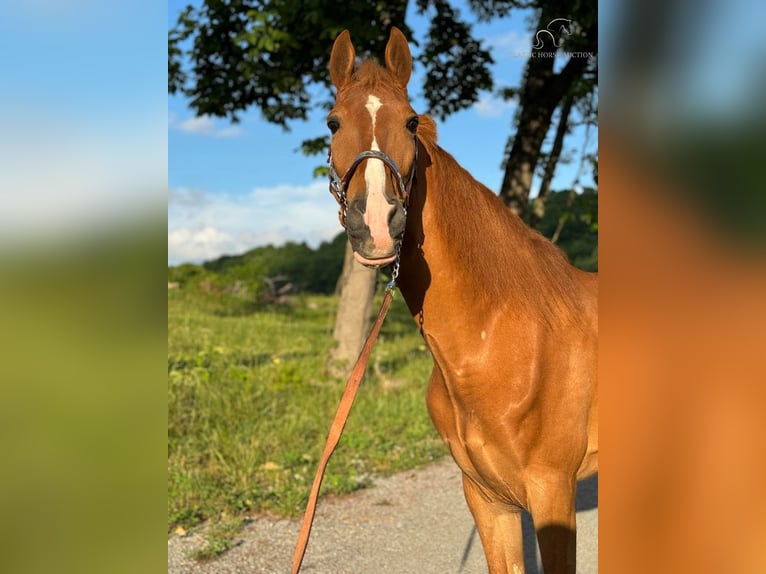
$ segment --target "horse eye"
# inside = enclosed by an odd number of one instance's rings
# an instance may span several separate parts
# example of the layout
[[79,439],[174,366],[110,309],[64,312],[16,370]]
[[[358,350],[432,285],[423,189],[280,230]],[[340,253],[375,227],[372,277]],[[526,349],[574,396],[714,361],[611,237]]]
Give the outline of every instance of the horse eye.
[[333,134],[339,129],[340,125],[340,123],[335,119],[329,119],[327,123],[327,125],[330,130]]
[[414,116],[408,120],[406,126],[408,130],[414,134],[417,130],[419,123],[418,117]]

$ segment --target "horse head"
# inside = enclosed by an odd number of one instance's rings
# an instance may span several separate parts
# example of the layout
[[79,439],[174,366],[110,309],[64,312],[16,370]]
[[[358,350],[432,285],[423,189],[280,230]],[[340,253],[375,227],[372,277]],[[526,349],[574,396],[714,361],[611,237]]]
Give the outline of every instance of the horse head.
[[341,204],[341,221],[345,226],[357,261],[371,267],[378,267],[395,262],[405,229],[407,201],[416,168],[418,116],[408,102],[407,86],[412,70],[412,59],[405,36],[396,28],[392,28],[385,52],[385,69],[371,59],[355,68],[355,52],[348,31],[341,33],[334,43],[330,60],[330,77],[337,91],[335,104],[328,115],[327,124],[332,134],[330,150],[331,188]]

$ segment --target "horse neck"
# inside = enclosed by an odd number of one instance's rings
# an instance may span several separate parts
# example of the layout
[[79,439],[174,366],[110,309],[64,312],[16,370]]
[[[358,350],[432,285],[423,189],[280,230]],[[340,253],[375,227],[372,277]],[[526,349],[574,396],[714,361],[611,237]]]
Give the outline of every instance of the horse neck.
[[431,165],[419,169],[417,184],[412,194],[407,229],[402,249],[402,261],[399,285],[410,310],[420,323],[447,313],[452,317],[451,325],[468,322],[511,304],[518,316],[553,317],[578,304],[573,298],[575,290],[571,267],[561,252],[536,232],[532,231],[487,188],[477,181],[446,152],[435,146],[427,150]]

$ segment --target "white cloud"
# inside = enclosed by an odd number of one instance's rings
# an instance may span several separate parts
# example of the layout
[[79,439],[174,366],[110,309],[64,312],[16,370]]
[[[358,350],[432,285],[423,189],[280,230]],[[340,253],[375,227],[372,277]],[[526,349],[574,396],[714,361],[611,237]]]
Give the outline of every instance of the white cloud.
[[229,234],[213,227],[208,226],[197,229],[183,228],[176,229],[168,233],[168,257],[180,261],[211,259],[225,253],[235,253],[243,251],[242,244]]
[[173,113],[169,118],[169,127],[175,127],[185,133],[218,137],[237,137],[244,133],[243,129],[238,125],[230,125],[223,127],[216,127],[216,123],[211,116],[205,115],[188,118],[179,123]]
[[497,118],[502,116],[515,106],[514,102],[505,100],[491,95],[483,95],[473,106],[473,108],[480,117],[489,118]]
[[280,185],[268,188],[260,187],[242,195],[222,194],[184,188],[169,189],[168,216],[168,259],[170,263],[205,260],[225,254],[237,254],[259,245],[274,244],[278,245],[288,241],[304,241],[313,246],[330,239],[342,231],[337,219],[337,207],[328,190],[327,182],[323,180],[304,185]]
[[521,57],[526,54],[527,58],[531,50],[533,34],[528,32],[520,32],[516,30],[511,30],[503,35],[489,38],[487,42],[495,51],[494,55],[500,58],[512,58]]
[[205,192],[198,190],[183,188],[170,188],[168,192],[168,206],[175,205],[186,207],[194,207],[203,206],[208,203],[208,196]]
[[202,134],[209,134],[213,132],[215,128],[215,125],[212,119],[208,116],[203,115],[186,119],[179,124],[179,129],[187,133]]

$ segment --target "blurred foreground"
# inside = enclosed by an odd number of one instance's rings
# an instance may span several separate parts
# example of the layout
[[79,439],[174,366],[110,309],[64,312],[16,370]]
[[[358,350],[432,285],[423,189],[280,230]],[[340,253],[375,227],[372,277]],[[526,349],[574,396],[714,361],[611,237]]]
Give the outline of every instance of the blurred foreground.
[[601,284],[600,378],[602,382],[601,564],[605,572],[766,572],[766,492],[766,463],[763,438],[766,432],[766,364],[763,353],[766,341],[766,148],[763,100],[763,57],[766,52],[762,33],[751,33],[764,12],[762,3],[625,2],[604,7],[608,17],[599,51],[608,62],[603,75],[600,152]]
[[166,329],[164,214],[148,213],[145,221],[106,234],[4,254],[0,261],[3,271],[0,281],[0,346],[3,358],[0,368],[0,419],[3,430],[3,470],[0,476],[0,512],[4,517],[0,531],[5,549],[0,560],[2,572],[148,572],[161,556],[165,517]]

